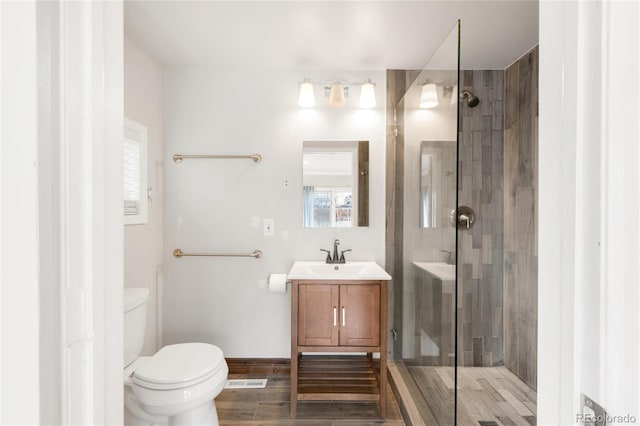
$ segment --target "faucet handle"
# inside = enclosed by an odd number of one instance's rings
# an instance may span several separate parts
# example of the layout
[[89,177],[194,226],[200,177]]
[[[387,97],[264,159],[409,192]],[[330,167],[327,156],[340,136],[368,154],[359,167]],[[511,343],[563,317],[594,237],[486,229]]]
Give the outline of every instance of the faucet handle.
[[326,263],[331,263],[331,252],[329,250],[321,249],[319,250],[327,253]]
[[352,249],[349,249],[341,251],[340,261],[342,262],[346,262],[344,255],[345,251],[346,252],[352,251]]

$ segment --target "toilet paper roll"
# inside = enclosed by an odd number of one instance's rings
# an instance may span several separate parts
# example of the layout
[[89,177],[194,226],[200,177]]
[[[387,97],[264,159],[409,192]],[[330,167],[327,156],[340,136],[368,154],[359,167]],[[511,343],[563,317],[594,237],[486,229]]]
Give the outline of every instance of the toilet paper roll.
[[269,279],[269,291],[275,293],[286,293],[287,274],[270,274]]

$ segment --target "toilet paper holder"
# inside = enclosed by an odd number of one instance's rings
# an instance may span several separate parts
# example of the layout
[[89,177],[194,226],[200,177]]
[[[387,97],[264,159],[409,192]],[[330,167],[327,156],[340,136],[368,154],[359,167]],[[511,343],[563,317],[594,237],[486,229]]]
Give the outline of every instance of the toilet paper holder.
[[287,284],[291,282],[290,281],[287,276],[287,274],[270,274],[268,281],[268,287],[270,292],[277,293],[285,293],[287,288]]

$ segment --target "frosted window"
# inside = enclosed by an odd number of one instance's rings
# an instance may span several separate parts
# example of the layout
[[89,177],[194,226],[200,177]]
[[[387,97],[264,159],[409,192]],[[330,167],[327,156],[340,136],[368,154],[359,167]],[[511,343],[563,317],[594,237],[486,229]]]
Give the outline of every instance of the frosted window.
[[125,225],[142,224],[147,223],[148,213],[148,205],[147,162],[147,128],[144,126],[132,120],[125,118],[123,145],[123,197],[124,221]]
[[139,215],[140,209],[140,143],[125,139],[123,146],[123,165],[124,177],[123,181],[124,187],[123,197],[124,201],[124,215]]

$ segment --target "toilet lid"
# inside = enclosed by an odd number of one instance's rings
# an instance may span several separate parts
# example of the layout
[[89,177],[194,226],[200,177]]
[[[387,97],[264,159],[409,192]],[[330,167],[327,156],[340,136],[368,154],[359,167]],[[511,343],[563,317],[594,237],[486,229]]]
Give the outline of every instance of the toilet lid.
[[219,348],[213,345],[202,343],[189,343],[165,346],[139,368],[135,370],[133,378],[135,382],[144,386],[153,385],[176,385],[170,387],[177,388],[189,385],[211,376],[221,368],[224,363],[223,353]]

